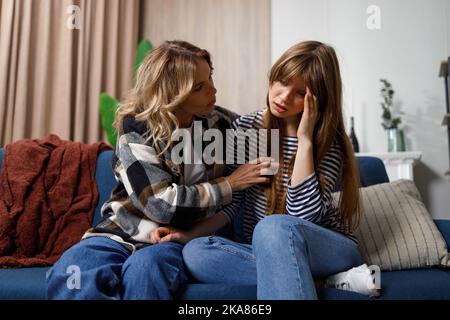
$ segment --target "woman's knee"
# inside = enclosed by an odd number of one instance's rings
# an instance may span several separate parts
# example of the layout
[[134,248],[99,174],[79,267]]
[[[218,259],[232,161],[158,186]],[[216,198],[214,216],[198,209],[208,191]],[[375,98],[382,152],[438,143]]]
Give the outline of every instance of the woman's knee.
[[89,256],[88,251],[90,251],[91,244],[92,240],[91,239],[87,239],[79,242],[65,251],[54,265],[53,264],[52,271],[54,272],[61,271],[65,273],[67,268],[73,265],[79,266]]
[[138,250],[129,257],[125,262],[123,266],[123,272],[128,272],[133,269],[137,272],[142,272],[146,270],[151,271],[162,271],[165,269],[170,269],[174,267],[181,270],[183,266],[182,251],[182,245],[177,243],[170,242],[168,243],[163,243],[151,246]]
[[[119,271],[120,265],[120,260],[125,259],[124,257],[114,257],[114,252],[113,248],[117,244],[111,243],[113,240],[102,237],[93,237],[81,241],[64,252],[60,258],[47,273],[47,297],[50,299],[106,299],[116,296],[107,292],[107,288],[113,281],[117,282],[116,275]],[[97,286],[105,284],[102,288]]]

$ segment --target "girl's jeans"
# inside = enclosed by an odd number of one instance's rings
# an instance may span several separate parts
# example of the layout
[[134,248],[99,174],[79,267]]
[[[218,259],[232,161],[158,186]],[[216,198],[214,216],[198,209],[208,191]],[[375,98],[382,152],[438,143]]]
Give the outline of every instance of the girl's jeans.
[[266,217],[257,223],[253,235],[252,244],[242,244],[223,238],[215,236],[198,238],[189,242],[183,249],[183,258],[188,269],[194,278],[201,282],[246,285],[257,285],[257,299],[283,300],[296,299],[318,299],[313,278],[321,278],[350,269],[363,263],[358,247],[354,242],[341,234],[296,217],[276,214]]
[[54,299],[168,299],[172,298],[179,285],[187,281],[187,277],[182,259],[182,245],[175,243],[163,243],[142,248],[132,253],[119,243],[111,239],[101,236],[91,237],[81,241],[66,251],[53,267],[47,272],[47,299]]

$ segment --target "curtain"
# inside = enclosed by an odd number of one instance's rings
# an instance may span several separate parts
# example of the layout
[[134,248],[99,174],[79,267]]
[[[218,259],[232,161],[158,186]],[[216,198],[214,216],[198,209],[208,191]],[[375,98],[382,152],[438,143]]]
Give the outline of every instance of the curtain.
[[99,116],[99,94],[104,91],[120,100],[132,85],[134,57],[138,41],[139,0],[0,0],[0,147],[19,139],[44,137],[49,133],[54,133],[65,139],[90,143],[105,139]]
[[268,87],[268,74],[271,64],[271,0],[142,0],[142,6],[140,24],[140,30],[142,37],[151,40],[155,46],[166,40],[172,40],[179,39],[188,41],[200,47],[207,49],[212,55],[214,70],[214,79],[217,90],[217,104],[242,114],[265,107]]

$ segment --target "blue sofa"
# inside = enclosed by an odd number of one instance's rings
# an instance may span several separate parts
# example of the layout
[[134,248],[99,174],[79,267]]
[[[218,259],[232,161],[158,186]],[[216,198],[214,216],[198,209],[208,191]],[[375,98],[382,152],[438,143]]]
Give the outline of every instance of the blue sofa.
[[[370,298],[364,295],[336,289],[319,289],[318,294],[320,299],[330,300],[343,299],[357,300],[372,299],[450,299],[450,270],[444,270],[436,268],[431,269],[409,270],[386,272],[381,273],[382,296],[375,298]],[[0,300],[13,299],[46,299],[45,275],[48,268],[24,268],[22,269],[0,269]],[[256,300],[256,286],[239,286],[208,284],[191,283],[182,287],[177,294],[177,299],[190,300],[231,299],[235,300],[244,299]],[[107,200],[116,182],[111,167],[112,151],[103,151],[97,159],[96,179],[99,192],[99,202],[95,211],[94,224],[100,219],[100,208],[102,203]],[[361,176],[362,187],[380,183],[387,182],[388,178],[382,161],[372,157],[357,157]],[[450,243],[450,220],[434,220],[449,246]],[[2,165],[3,151],[0,148],[0,169]]]

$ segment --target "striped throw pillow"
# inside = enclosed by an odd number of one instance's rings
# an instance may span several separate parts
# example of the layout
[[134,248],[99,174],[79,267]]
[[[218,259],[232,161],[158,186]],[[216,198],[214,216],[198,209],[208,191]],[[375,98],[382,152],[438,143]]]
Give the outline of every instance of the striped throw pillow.
[[359,242],[359,246],[366,263],[370,265],[378,265],[381,270],[387,271],[438,266],[445,266],[450,267],[450,255],[447,250],[446,242],[434,223],[432,218],[422,201],[421,197],[413,181],[409,180],[398,180],[391,182],[361,188],[362,217],[359,225],[355,232]]

